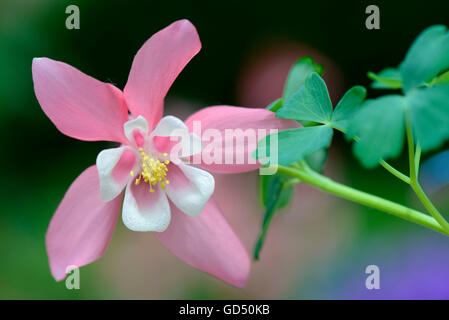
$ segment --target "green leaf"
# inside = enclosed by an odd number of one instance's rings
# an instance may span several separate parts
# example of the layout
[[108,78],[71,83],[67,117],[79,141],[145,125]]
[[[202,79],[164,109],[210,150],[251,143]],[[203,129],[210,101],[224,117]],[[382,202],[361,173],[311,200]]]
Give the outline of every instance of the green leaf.
[[264,192],[265,198],[265,204],[266,208],[262,226],[262,229],[254,250],[254,259],[258,260],[259,258],[260,251],[262,247],[269,227],[272,219],[277,209],[279,208],[282,201],[282,196],[284,192],[284,188],[285,178],[278,174],[270,176],[261,176],[264,177],[268,177],[266,181],[266,191]]
[[315,64],[311,57],[303,57],[294,64],[290,70],[286,81],[282,99],[286,101],[302,86],[303,86],[308,75],[313,72],[316,72],[321,75],[323,70],[323,66],[319,64]]
[[[410,121],[414,136],[423,152],[437,148],[449,138],[449,33],[446,27],[441,25],[436,25],[425,29],[414,41],[398,69],[385,69],[378,75],[369,72],[368,77],[374,80],[373,87],[390,88],[399,88],[402,80],[403,96],[395,95],[389,95],[373,100],[366,101],[359,112],[355,115],[349,126],[342,126],[347,128],[347,137],[354,137],[357,141],[354,146],[354,151],[356,155],[366,167],[376,166],[379,160],[397,156],[402,149],[405,129],[405,120]],[[335,123],[330,123],[332,127],[339,128]],[[332,118],[335,120],[336,111]]]
[[348,131],[348,135],[356,139],[357,141],[354,146],[354,152],[357,157],[365,167],[370,168],[375,167],[381,159],[399,156],[403,145],[405,126],[405,112],[407,105],[406,99],[400,95],[387,95],[373,100],[367,100],[353,119]]
[[[272,184],[276,183],[276,181],[280,179],[284,183],[291,179],[287,176],[277,173],[273,175],[259,175],[260,191],[263,206],[267,208],[268,200],[271,195],[271,189]],[[276,208],[281,209],[288,205],[291,199],[293,190],[293,186],[283,187],[278,204]]]
[[[318,150],[329,146],[332,138],[333,132],[332,128],[327,125],[318,125],[320,126],[306,127],[284,130],[277,133],[277,145],[278,155],[277,164],[284,165],[289,165],[300,160]],[[265,159],[264,154],[274,162],[276,157],[272,157],[270,145],[271,139],[269,135],[259,141],[258,147],[255,153],[256,157]]]
[[293,186],[291,186],[285,187],[285,183],[284,186],[281,192],[277,207],[276,208],[280,210],[281,209],[286,207],[290,202],[293,195]]
[[331,126],[346,132],[352,118],[366,97],[367,91],[363,86],[354,86],[346,92],[342,99],[338,103],[332,115],[331,122]]
[[449,68],[449,33],[444,25],[435,25],[424,30],[416,39],[409,49],[405,58],[400,67],[400,71],[403,82],[404,93],[433,79],[438,74]]
[[276,112],[277,110],[281,108],[283,103],[281,102],[283,101],[282,98],[281,98],[274,101],[267,106],[266,109],[272,111],[272,112]]
[[371,86],[375,89],[400,89],[402,86],[402,82],[399,70],[392,68],[388,68],[383,70],[378,74],[372,72],[368,72],[367,76],[374,81]]
[[276,112],[277,117],[288,119],[312,121],[320,123],[330,123],[332,112],[332,105],[325,82],[315,71],[306,78],[305,85],[300,88],[286,101],[284,99],[284,106]]
[[415,137],[420,144],[423,152],[439,147],[445,140],[449,138],[449,83],[442,83],[427,87],[419,88],[410,92],[406,97],[409,105],[409,110],[410,119]]

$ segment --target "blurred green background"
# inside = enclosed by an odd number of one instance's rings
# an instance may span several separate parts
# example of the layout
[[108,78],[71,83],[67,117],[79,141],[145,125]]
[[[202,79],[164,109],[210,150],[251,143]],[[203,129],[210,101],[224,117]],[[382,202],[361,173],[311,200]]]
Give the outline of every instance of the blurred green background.
[[[65,62],[102,81],[111,82],[120,88],[124,87],[134,54],[151,35],[177,19],[188,18],[197,28],[204,48],[180,75],[168,95],[166,109],[182,117],[204,106],[222,104],[263,107],[279,96],[289,66],[302,55],[311,55],[326,68],[324,75],[334,99],[338,99],[346,89],[356,84],[370,85],[365,73],[398,64],[417,34],[427,26],[439,23],[449,25],[449,1],[334,1],[330,0],[257,2],[235,1],[123,1],[3,0],[0,4],[0,128],[1,132],[0,299],[99,299],[112,298],[214,299],[229,298],[277,299],[338,298],[449,298],[449,238],[382,213],[349,203],[301,185],[296,188],[294,202],[276,217],[259,261],[254,263],[249,285],[242,289],[233,288],[180,262],[150,234],[134,233],[124,227],[120,219],[110,245],[102,259],[81,269],[81,290],[67,290],[64,283],[56,283],[50,275],[44,241],[46,229],[53,213],[68,187],[78,174],[94,162],[99,151],[106,147],[106,143],[77,141],[61,134],[45,116],[34,96],[31,74],[31,58],[44,56]],[[366,172],[352,156],[351,146],[339,135],[331,148],[326,173],[338,180],[376,194],[420,208],[418,203],[406,187],[379,169]],[[220,200],[226,216],[251,253],[263,217],[256,193],[256,174],[233,176],[217,176],[217,192],[232,184],[237,201]],[[365,266],[377,264],[381,271],[381,291],[365,290]],[[380,7],[381,30],[365,29],[365,9],[371,3]],[[81,30],[67,30],[65,8],[71,4],[80,6]],[[448,188],[444,188],[431,196],[444,213],[449,211]],[[407,160],[403,157],[392,162],[406,172]],[[371,90],[369,96],[377,94]]]

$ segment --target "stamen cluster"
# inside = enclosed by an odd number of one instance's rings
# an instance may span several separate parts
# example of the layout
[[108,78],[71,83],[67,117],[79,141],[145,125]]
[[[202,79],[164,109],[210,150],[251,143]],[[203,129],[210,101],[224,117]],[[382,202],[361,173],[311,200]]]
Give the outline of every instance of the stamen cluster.
[[[135,184],[138,185],[143,181],[149,184],[150,192],[156,192],[152,187],[160,183],[162,189],[165,189],[167,184],[169,184],[169,180],[165,178],[168,170],[167,165],[171,162],[167,159],[163,160],[162,162],[157,158],[155,158],[146,154],[143,148],[138,149],[141,155],[141,171],[135,180]],[[168,155],[167,153],[163,153],[162,156],[167,157]],[[130,171],[131,176],[134,176],[134,171]]]

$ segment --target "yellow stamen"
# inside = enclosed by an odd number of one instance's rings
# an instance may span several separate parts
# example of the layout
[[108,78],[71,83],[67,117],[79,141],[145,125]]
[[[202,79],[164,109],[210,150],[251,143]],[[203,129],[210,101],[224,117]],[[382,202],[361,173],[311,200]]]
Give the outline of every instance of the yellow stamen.
[[[138,149],[141,155],[141,171],[135,180],[135,184],[139,185],[142,180],[146,183],[148,183],[150,188],[150,192],[156,192],[152,187],[160,183],[162,189],[165,190],[166,186],[170,182],[166,179],[166,175],[168,170],[167,165],[171,162],[168,160],[163,160],[163,163],[158,159],[148,156],[145,152],[143,148]],[[134,177],[135,172],[131,170],[130,175]],[[167,153],[163,153],[162,156],[167,157],[168,155]]]

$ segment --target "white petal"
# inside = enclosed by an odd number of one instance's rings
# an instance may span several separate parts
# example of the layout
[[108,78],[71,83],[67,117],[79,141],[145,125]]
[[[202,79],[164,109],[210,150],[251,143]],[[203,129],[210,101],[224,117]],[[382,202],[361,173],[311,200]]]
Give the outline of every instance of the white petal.
[[203,147],[202,139],[197,135],[193,133],[190,133],[188,139],[186,139],[182,140],[181,158],[182,157],[188,157],[196,154],[202,151]]
[[126,188],[123,206],[122,218],[125,225],[130,229],[134,231],[154,231],[161,232],[166,230],[170,223],[170,206],[166,195],[159,186],[153,188],[156,192],[150,192],[148,183],[140,183],[137,187],[133,181],[131,181]]
[[127,121],[124,125],[124,131],[125,135],[130,142],[133,143],[138,143],[135,140],[134,134],[134,130],[137,129],[142,133],[144,138],[148,134],[149,128],[147,120],[143,117],[139,115],[137,118]]
[[173,116],[164,116],[159,122],[151,134],[152,138],[154,136],[158,136],[167,137],[172,135],[173,133],[178,131],[181,132],[183,131],[188,132],[188,129],[184,122],[178,118]]
[[201,152],[203,146],[202,141],[200,137],[193,133],[189,133],[187,127],[183,121],[173,116],[167,116],[162,118],[153,131],[150,136],[151,139],[156,136],[165,137],[180,137],[181,141],[176,145],[172,149],[170,153],[170,158],[173,162],[178,158],[183,157],[187,157],[195,154]]
[[100,197],[102,201],[107,202],[113,199],[120,194],[128,182],[131,178],[130,173],[136,165],[136,156],[130,147],[120,147],[118,148],[106,149],[101,151],[98,155],[96,160],[96,164],[98,171],[100,186]]
[[166,192],[171,201],[182,211],[187,215],[196,216],[200,215],[203,211],[205,205],[213,193],[215,185],[214,179],[212,175],[205,171],[182,163],[177,164],[179,165],[171,165],[168,171],[167,177],[170,182],[166,187]]

